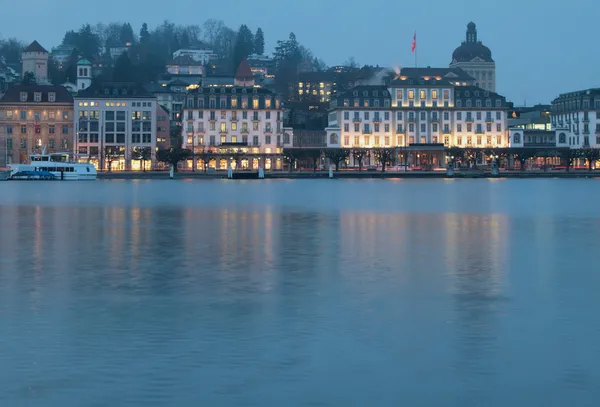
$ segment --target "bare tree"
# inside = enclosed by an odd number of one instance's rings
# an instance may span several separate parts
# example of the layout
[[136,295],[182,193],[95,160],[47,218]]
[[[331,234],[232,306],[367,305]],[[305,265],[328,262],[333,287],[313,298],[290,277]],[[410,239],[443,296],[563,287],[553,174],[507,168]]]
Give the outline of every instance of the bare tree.
[[391,148],[378,148],[374,150],[375,160],[380,163],[382,167],[382,172],[385,172],[387,166],[393,165],[392,164],[395,152],[395,149]]
[[348,158],[351,152],[347,149],[339,148],[330,148],[325,150],[325,157],[329,159],[335,166],[335,170],[338,171],[340,164]]
[[600,159],[600,149],[588,147],[586,147],[579,150],[579,157],[586,159],[588,164],[588,170],[592,172],[593,164],[593,163]]
[[368,153],[366,149],[356,148],[351,151],[351,153],[355,161],[358,162],[359,166],[359,171],[362,171],[363,163],[364,159],[367,157]]
[[209,19],[204,22],[203,27],[204,33],[204,37],[205,42],[209,44],[214,49],[217,39],[220,35],[224,28],[226,28],[224,22],[221,20]]

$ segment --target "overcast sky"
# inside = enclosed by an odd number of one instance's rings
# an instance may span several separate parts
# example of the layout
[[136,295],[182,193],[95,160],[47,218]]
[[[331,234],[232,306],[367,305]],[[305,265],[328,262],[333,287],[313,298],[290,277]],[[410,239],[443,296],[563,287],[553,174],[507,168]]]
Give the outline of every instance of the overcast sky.
[[263,0],[250,2],[241,0],[217,1],[179,0],[172,2],[161,0],[107,0],[92,2],[77,0],[29,0],[25,3],[3,1],[0,37],[15,37],[27,41],[37,40],[48,49],[60,43],[66,29],[77,29],[83,23],[130,21],[137,32],[144,21],[152,28],[167,19],[179,24],[201,24],[208,18],[220,19],[234,29],[245,23],[253,30],[260,26],[265,31],[267,52],[271,52],[276,41],[287,37],[290,31],[294,31],[299,41],[330,65],[341,64],[353,55],[359,63],[386,66],[414,66],[414,59],[410,49],[413,33],[417,30],[418,66],[448,66],[453,50],[464,40],[467,23],[472,20],[477,24],[479,39],[490,48],[497,67],[497,91],[518,104],[549,103],[558,93],[600,86],[600,35],[597,30],[600,3],[596,0],[571,0],[567,3],[551,0],[432,0],[428,1],[372,0],[361,2],[354,0]]

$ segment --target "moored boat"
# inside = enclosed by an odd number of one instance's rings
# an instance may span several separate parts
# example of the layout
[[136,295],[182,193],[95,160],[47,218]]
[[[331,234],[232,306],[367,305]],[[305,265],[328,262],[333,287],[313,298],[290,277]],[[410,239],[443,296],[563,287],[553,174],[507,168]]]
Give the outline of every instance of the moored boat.
[[9,164],[10,174],[10,179],[50,179],[49,175],[61,180],[95,180],[97,177],[97,172],[94,166],[88,163],[79,163],[72,160],[70,153],[59,153],[45,154],[44,152],[41,154],[34,154],[30,156],[30,162],[25,164]]

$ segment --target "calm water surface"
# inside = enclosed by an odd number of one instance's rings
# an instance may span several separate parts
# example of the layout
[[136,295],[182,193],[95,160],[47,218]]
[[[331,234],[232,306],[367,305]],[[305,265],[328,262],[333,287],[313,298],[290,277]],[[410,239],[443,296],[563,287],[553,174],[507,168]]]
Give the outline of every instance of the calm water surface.
[[88,183],[5,182],[0,184],[0,406],[95,406],[598,406],[600,402],[600,205],[600,180],[384,180],[362,181],[318,180],[234,182],[220,181],[100,181]]

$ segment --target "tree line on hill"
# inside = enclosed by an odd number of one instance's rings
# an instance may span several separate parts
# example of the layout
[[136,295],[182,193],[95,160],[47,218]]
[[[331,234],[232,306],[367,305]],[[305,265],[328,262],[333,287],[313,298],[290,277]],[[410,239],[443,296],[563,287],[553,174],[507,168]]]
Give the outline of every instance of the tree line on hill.
[[[130,23],[85,24],[76,30],[68,30],[64,35],[61,45],[73,47],[73,52],[64,66],[59,66],[52,58],[49,64],[49,78],[52,83],[57,84],[76,81],[76,63],[82,57],[94,62],[102,62],[101,80],[151,82],[165,72],[165,66],[172,58],[173,53],[179,49],[192,48],[211,49],[217,56],[215,64],[222,72],[234,73],[242,60],[252,54],[265,55],[265,34],[260,26],[254,33],[245,23],[241,25],[238,30],[228,27],[222,20],[208,19],[201,25],[178,25],[167,20],[151,30],[145,22],[137,32]],[[293,32],[287,38],[276,42],[275,50],[272,56],[275,60],[276,72],[281,90],[285,89],[285,83],[295,80],[298,73],[306,71],[319,71],[327,68],[324,62],[313,54],[309,49],[299,43]],[[0,39],[0,59],[6,63],[16,65],[20,64],[22,50],[27,45],[15,38]],[[128,52],[115,61],[111,61],[109,53],[110,47],[128,46]]]

